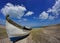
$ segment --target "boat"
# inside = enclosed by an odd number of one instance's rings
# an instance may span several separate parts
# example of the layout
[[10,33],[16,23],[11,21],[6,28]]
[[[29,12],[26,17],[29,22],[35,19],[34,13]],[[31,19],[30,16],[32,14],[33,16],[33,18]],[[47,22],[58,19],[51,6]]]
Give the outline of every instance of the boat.
[[6,18],[6,29],[8,36],[13,43],[14,43],[27,37],[30,35],[30,30],[31,32],[32,28],[26,26],[22,26],[18,24],[9,18],[9,15],[7,15]]

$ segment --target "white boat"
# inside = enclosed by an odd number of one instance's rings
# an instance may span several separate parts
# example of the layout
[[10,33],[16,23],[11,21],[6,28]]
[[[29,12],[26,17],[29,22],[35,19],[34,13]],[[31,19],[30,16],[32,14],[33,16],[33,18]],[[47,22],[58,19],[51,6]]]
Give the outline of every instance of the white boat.
[[16,23],[8,17],[10,16],[8,14],[6,17],[6,29],[8,36],[9,37],[12,42],[13,40],[13,43],[14,43],[19,40],[23,39],[28,36],[29,36],[31,29],[30,27],[23,27],[20,25]]

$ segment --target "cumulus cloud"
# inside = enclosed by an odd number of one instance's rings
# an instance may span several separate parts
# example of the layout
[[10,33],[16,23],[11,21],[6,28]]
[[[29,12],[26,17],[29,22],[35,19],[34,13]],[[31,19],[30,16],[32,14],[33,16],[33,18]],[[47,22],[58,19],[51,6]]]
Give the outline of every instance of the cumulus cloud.
[[[60,0],[57,0],[55,4],[53,4],[55,5],[51,7],[53,8],[50,8],[46,11],[45,12],[43,11],[39,16],[39,18],[44,19],[52,19],[52,20],[56,18],[60,15]],[[52,13],[50,16],[49,13]],[[52,16],[53,15],[55,16]]]
[[29,16],[35,13],[31,11],[28,11],[25,15],[25,16]]
[[60,0],[57,0],[53,7],[51,8],[47,11],[48,13],[51,12],[55,15],[58,16],[60,13]]
[[49,18],[51,20],[52,20],[56,17],[54,16],[50,15]]
[[47,14],[44,10],[39,16],[40,19],[47,19],[48,17],[48,12]]
[[25,18],[22,20],[27,21],[27,19]]
[[20,18],[22,17],[27,9],[25,7],[18,5],[14,5],[10,3],[7,3],[1,10],[2,13],[6,16],[8,14],[11,16],[15,17]]

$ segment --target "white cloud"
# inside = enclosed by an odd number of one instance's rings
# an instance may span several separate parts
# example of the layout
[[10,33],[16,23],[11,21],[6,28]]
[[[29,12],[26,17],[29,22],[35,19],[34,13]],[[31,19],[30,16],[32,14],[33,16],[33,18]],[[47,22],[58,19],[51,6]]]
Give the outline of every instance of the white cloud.
[[22,6],[18,5],[14,5],[10,3],[7,3],[4,8],[1,9],[1,12],[6,16],[8,14],[11,16],[19,18],[21,18],[24,14],[26,10],[26,8]]
[[50,15],[49,18],[51,20],[52,20],[56,17],[54,16]]
[[25,18],[22,20],[27,21],[27,19]]
[[48,12],[47,14],[44,10],[39,16],[40,19],[48,19]]
[[[53,8],[50,8],[46,11],[45,12],[43,11],[39,16],[39,18],[44,19],[51,19],[52,20],[56,18],[60,15],[60,0],[57,0],[55,4],[53,4],[55,5],[51,7]],[[50,16],[49,13],[52,13]],[[53,15],[55,16],[52,16]]]
[[48,13],[51,12],[55,15],[58,16],[60,13],[60,0],[57,0],[53,7],[51,8],[47,11]]
[[28,11],[25,15],[25,16],[29,16],[35,13],[31,11]]

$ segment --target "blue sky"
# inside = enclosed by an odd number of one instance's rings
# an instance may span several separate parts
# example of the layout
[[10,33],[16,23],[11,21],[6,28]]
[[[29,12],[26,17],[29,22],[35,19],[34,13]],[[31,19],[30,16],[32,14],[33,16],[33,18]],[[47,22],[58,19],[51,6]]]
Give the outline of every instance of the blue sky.
[[[31,27],[34,27],[34,26],[46,26],[46,25],[51,25],[51,24],[60,24],[60,10],[59,10],[60,9],[60,5],[59,4],[60,4],[60,0],[13,0],[13,1],[12,0],[0,0],[0,24],[5,24],[5,16],[8,13],[3,11],[9,11],[9,14],[12,14],[13,16],[10,17],[13,20],[19,24],[23,25],[23,26],[31,26]],[[21,10],[17,10],[19,13],[16,12],[16,11],[14,11],[16,8],[19,9],[18,7],[23,8]],[[10,11],[11,10],[11,7],[13,5],[12,9],[13,8],[13,11],[12,12]],[[5,6],[7,6],[10,10],[7,9],[5,10],[6,7]],[[16,12],[16,15],[15,15],[15,12]],[[13,17],[15,15],[15,17]],[[19,18],[18,15],[19,15]],[[9,7],[9,6],[11,6]],[[20,14],[22,14],[20,15]],[[21,7],[22,6],[22,7]],[[14,9],[15,8],[15,9]],[[3,10],[2,9],[3,9]],[[2,11],[1,10],[2,10]],[[21,10],[22,10],[22,11]],[[14,13],[13,12],[14,12]],[[21,13],[20,13],[21,12]],[[13,15],[14,14],[14,15]],[[18,17],[18,18],[17,17]],[[3,22],[2,22],[3,21]]]

